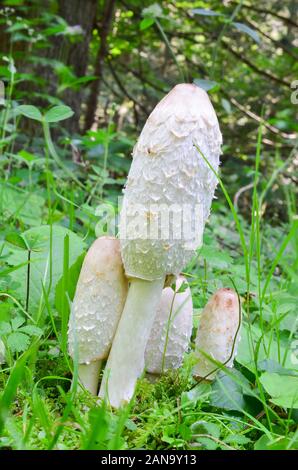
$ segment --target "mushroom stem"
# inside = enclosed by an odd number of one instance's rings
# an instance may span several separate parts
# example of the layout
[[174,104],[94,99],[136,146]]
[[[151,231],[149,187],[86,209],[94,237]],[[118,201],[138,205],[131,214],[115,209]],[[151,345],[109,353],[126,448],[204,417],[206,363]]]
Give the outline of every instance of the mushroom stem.
[[103,380],[100,389],[99,396],[107,398],[111,405],[116,408],[130,401],[133,396],[137,379],[142,375],[145,365],[145,350],[153,324],[158,305],[160,301],[165,279],[164,277],[160,279],[152,281],[147,281],[136,278],[132,279],[124,309],[115,335],[109,357],[107,363]]
[[91,393],[91,394],[96,395],[98,390],[99,376],[102,365],[102,361],[98,360],[87,364],[78,364],[78,373],[79,381],[83,387]]

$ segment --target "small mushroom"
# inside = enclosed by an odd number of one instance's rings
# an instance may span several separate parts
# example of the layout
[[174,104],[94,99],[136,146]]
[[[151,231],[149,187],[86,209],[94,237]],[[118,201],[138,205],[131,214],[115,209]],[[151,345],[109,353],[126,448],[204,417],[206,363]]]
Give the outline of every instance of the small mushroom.
[[188,284],[186,280],[183,276],[179,276],[176,282],[175,291],[170,287],[164,288],[162,294],[161,301],[158,307],[157,312],[147,345],[145,355],[145,365],[147,373],[158,375],[170,370],[179,368],[182,363],[184,354],[188,348],[192,330],[193,320],[193,308],[191,292]]
[[[120,218],[120,229],[121,253],[124,265],[126,276],[130,278],[130,285],[124,309],[113,341],[99,395],[105,398],[116,408],[130,401],[133,396],[137,379],[142,375],[145,365],[145,351],[160,300],[167,275],[178,275],[195,254],[195,249],[202,244],[202,237],[205,223],[209,215],[211,203],[217,182],[217,178],[202,157],[202,153],[216,172],[218,168],[221,142],[221,135],[216,115],[208,96],[205,91],[192,84],[179,84],[159,102],[149,117],[134,148],[132,162],[124,195]],[[168,222],[171,218],[171,229],[168,235],[159,222],[165,217]],[[176,219],[178,215],[183,215],[183,229]]]
[[86,389],[96,395],[98,386],[98,380],[102,361],[107,358],[118,323],[123,309],[127,293],[128,284],[125,277],[121,257],[119,240],[112,237],[101,237],[94,242],[88,251],[81,270],[72,307],[69,323],[68,340],[69,354],[74,360],[78,360],[79,368],[79,380]]
[[[193,376],[210,380],[215,378],[218,368],[216,362],[224,365],[228,367],[232,367],[237,348],[238,343],[240,339],[241,311],[237,294],[235,291],[229,288],[221,288],[212,296],[205,307],[202,312],[196,339],[196,348],[195,352],[198,361],[193,370]],[[205,356],[210,356],[210,360]]]

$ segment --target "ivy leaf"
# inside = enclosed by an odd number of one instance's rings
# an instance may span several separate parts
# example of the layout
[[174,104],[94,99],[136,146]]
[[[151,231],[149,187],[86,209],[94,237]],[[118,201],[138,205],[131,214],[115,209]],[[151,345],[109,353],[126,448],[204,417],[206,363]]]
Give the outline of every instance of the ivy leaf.
[[44,120],[49,123],[57,122],[70,118],[74,113],[72,109],[68,106],[62,105],[57,105],[59,106],[55,106],[45,113]]
[[7,339],[7,343],[12,353],[17,352],[22,352],[28,349],[30,342],[30,338],[26,334],[17,331],[10,334]]
[[17,112],[30,119],[36,120],[41,122],[42,120],[42,115],[38,108],[34,106],[30,105],[21,105],[16,108]]

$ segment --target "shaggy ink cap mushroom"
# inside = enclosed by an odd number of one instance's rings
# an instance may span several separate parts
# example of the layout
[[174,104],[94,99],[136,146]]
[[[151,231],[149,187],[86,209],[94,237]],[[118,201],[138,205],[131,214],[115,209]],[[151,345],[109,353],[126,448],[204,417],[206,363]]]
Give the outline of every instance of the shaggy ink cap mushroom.
[[170,287],[163,288],[161,299],[146,348],[145,357],[145,365],[147,373],[159,375],[169,370],[178,369],[181,365],[183,361],[183,357],[189,346],[192,331],[193,319],[193,306],[191,292],[189,286],[185,277],[179,276],[176,282],[175,291]]
[[[120,218],[120,231],[121,253],[126,274],[131,281],[125,306],[113,342],[100,390],[100,396],[106,398],[116,408],[129,401],[133,396],[137,379],[142,375],[145,365],[145,351],[167,275],[178,275],[193,256],[196,248],[201,245],[204,226],[208,216],[217,181],[216,177],[200,153],[201,151],[216,172],[218,168],[221,142],[222,140],[216,115],[206,92],[194,85],[188,84],[179,84],[160,101],[150,115],[133,150],[133,159],[126,184]],[[163,217],[167,218],[171,212],[168,234],[161,222]]]
[[197,363],[193,370],[193,376],[202,378],[206,377],[207,381],[215,378],[216,374],[217,364],[206,357],[207,355],[214,360],[228,367],[232,367],[235,356],[237,352],[237,348],[240,338],[241,312],[237,293],[233,290],[228,288],[221,288],[211,297],[202,312],[196,339],[196,351]]
[[79,374],[82,384],[93,393],[97,394],[98,378],[101,361],[107,358],[118,323],[123,309],[127,293],[128,285],[124,272],[121,257],[119,240],[112,237],[103,237],[96,239],[89,249],[83,263],[77,285],[70,316],[68,336],[69,355],[79,363]]

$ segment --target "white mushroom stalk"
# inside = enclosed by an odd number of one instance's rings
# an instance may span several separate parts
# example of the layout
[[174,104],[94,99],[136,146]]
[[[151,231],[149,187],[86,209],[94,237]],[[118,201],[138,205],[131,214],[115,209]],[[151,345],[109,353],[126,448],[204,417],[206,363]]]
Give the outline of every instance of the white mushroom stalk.
[[233,367],[233,362],[237,352],[237,346],[240,340],[241,310],[237,294],[234,290],[227,288],[221,288],[209,300],[202,313],[196,339],[196,353],[197,363],[193,370],[193,375],[198,378],[203,378],[207,380],[214,380],[217,371],[221,368],[216,364],[219,363],[228,367]]
[[94,242],[88,251],[81,270],[72,307],[69,323],[68,342],[70,356],[79,363],[78,371],[79,379],[82,385],[93,394],[97,394],[99,375],[102,361],[107,358],[112,342],[124,305],[127,293],[128,284],[125,277],[120,252],[120,242],[114,237],[101,237]]
[[176,281],[175,292],[171,287],[167,287],[163,290],[161,299],[146,348],[145,357],[145,367],[147,372],[151,374],[159,375],[169,370],[178,369],[182,364],[184,355],[188,348],[192,331],[193,321],[193,306],[191,292],[188,284],[186,280],[182,275]]
[[188,84],[180,84],[161,100],[148,118],[133,152],[133,160],[125,189],[120,221],[121,252],[126,275],[132,280],[127,299],[114,339],[100,391],[100,396],[106,397],[115,408],[132,399],[138,377],[142,374],[145,366],[145,350],[161,296],[166,275],[178,275],[193,256],[196,248],[200,246],[205,222],[209,215],[210,207],[217,181],[213,173],[195,147],[197,146],[214,169],[218,170],[221,140],[221,135],[216,115],[206,92],[194,85]]

